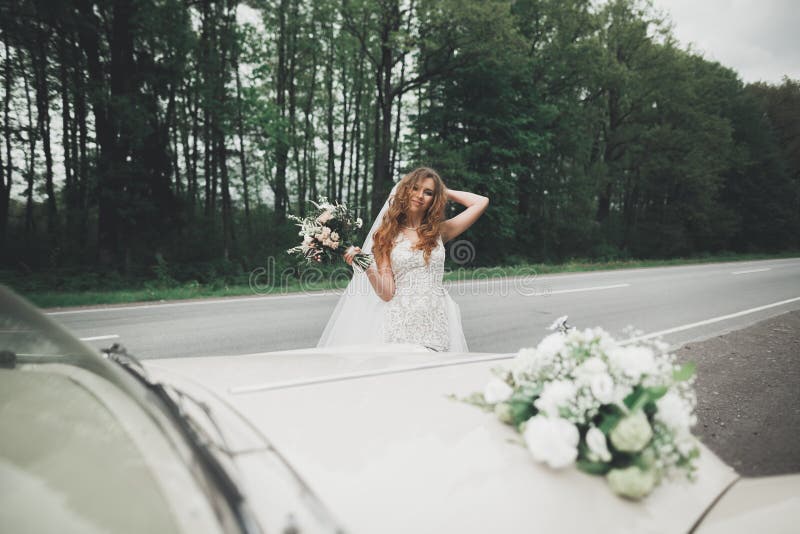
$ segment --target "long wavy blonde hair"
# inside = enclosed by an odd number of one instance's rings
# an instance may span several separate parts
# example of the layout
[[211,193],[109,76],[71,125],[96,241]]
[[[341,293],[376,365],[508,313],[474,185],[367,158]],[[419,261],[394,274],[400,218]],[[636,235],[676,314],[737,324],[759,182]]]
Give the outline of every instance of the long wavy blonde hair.
[[414,187],[427,178],[432,178],[434,182],[433,200],[426,212],[419,227],[419,240],[413,248],[424,251],[423,256],[427,265],[433,249],[437,246],[437,241],[440,234],[440,226],[444,219],[446,202],[445,185],[438,173],[429,167],[419,167],[405,175],[398,184],[394,198],[389,200],[389,206],[381,224],[373,236],[373,245],[372,249],[376,259],[388,259],[394,245],[394,241],[403,226],[409,222],[407,213]]

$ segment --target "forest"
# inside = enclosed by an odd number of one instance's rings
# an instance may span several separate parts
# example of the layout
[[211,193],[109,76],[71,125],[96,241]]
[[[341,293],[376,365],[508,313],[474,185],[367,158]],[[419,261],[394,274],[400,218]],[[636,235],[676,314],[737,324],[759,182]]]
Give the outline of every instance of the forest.
[[776,252],[800,250],[800,81],[785,77],[780,84],[744,83],[736,71],[709,59],[675,39],[668,16],[641,0],[307,0],[13,0],[0,3],[0,268],[10,272],[114,273],[126,277],[160,276],[182,282],[249,272],[272,256],[280,267],[293,262],[284,251],[298,242],[297,227],[286,215],[302,215],[320,195],[348,205],[369,222],[401,175],[422,164],[436,169],[449,187],[489,196],[491,204],[483,218],[462,236],[475,246],[474,266],[494,266],[570,259],[666,258],[723,252]]

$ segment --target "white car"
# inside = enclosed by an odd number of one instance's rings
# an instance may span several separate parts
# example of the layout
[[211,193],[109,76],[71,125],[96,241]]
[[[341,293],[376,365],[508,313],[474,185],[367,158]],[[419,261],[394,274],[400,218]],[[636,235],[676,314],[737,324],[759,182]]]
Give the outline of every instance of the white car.
[[119,347],[99,355],[7,289],[0,287],[0,525],[2,532],[279,532],[421,533],[550,532],[795,532],[800,520],[800,474],[745,480],[703,446],[695,483],[666,482],[640,503],[613,495],[604,479],[570,469],[556,471],[534,462],[512,429],[480,409],[452,399],[483,389],[492,368],[512,354],[434,353],[413,345],[282,351],[252,355],[147,360],[140,363]]

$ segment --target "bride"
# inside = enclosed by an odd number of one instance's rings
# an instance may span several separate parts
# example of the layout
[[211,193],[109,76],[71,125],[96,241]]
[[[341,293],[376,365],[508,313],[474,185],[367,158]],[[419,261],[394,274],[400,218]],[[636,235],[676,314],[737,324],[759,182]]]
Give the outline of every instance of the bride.
[[[405,175],[395,186],[373,224],[362,247],[350,247],[344,260],[352,266],[353,256],[359,252],[372,253],[376,261],[364,272],[357,270],[337,305],[318,343],[317,347],[395,343],[413,344],[433,351],[468,352],[461,324],[460,309],[442,285],[445,255],[444,243],[457,237],[472,225],[485,211],[489,202],[489,198],[468,192],[449,190],[436,172],[428,167],[420,167]],[[467,208],[455,217],[444,220],[445,208],[448,199],[463,204]]]

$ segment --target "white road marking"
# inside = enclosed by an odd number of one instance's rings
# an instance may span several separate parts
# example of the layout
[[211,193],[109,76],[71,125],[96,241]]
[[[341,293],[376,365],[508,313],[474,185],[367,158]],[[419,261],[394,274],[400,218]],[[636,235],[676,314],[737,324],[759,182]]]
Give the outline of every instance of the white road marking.
[[285,295],[270,295],[258,297],[233,298],[209,300],[196,300],[185,302],[154,304],[148,304],[127,306],[94,308],[48,312],[45,315],[64,315],[82,313],[90,313],[120,311],[187,306],[213,304],[221,304],[243,302],[253,302],[268,299],[298,298],[319,296],[327,293],[317,292],[311,293],[300,293]]
[[121,337],[118,335],[105,335],[101,336],[96,336],[90,337],[80,338],[81,341],[93,341],[111,339],[115,339]]
[[741,271],[737,271],[731,273],[734,275],[747,274],[749,273],[762,272],[771,270],[771,268],[762,268],[760,269],[756,269]]
[[644,340],[701,326],[718,322],[768,309],[797,301],[800,301],[800,297],[793,298],[761,306],[726,315],[713,318],[672,328],[628,339],[621,342],[623,345],[641,340]]
[[568,293],[597,290],[602,290],[615,288],[626,287],[631,286],[627,282],[622,284],[618,284],[603,286],[598,286],[590,287],[559,290],[552,291],[545,293],[549,295],[567,293]]

